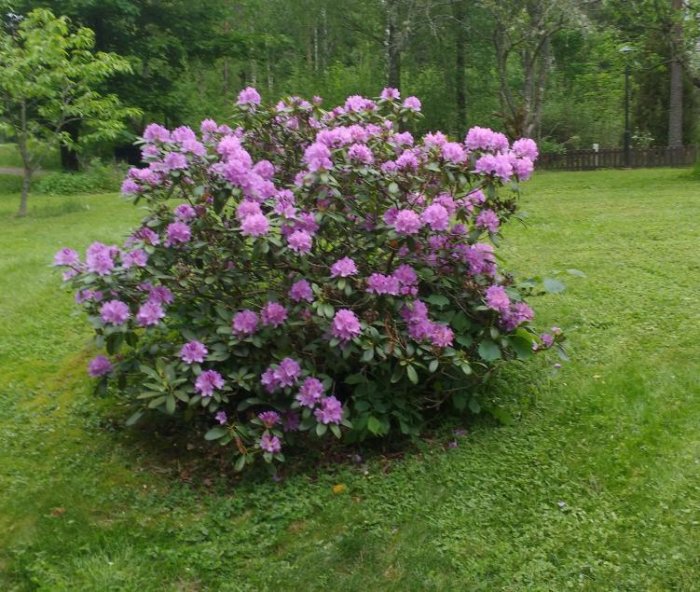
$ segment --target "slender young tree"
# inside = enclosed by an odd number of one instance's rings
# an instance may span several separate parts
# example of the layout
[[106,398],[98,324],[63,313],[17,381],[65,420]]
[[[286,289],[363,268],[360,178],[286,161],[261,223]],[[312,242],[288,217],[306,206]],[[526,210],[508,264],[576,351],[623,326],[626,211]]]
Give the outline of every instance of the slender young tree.
[[23,165],[23,182],[18,216],[26,215],[28,198],[32,177],[40,165],[49,148],[62,145],[78,148],[67,128],[75,122],[82,121],[84,131],[80,139],[81,144],[115,138],[124,127],[123,120],[140,112],[135,109],[122,107],[115,95],[101,94],[98,90],[100,84],[115,73],[128,73],[131,66],[117,54],[93,52],[94,34],[90,29],[82,28],[72,31],[67,17],[56,17],[48,10],[36,9],[25,18],[13,15],[6,20],[5,29],[0,34],[0,121],[12,134],[18,146]]

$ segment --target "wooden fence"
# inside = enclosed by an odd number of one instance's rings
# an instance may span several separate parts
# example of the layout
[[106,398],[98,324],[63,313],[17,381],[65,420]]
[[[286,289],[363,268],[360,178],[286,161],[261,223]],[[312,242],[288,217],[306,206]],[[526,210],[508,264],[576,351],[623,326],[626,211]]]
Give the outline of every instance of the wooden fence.
[[592,150],[572,150],[562,154],[548,153],[541,154],[536,164],[537,168],[552,170],[589,170],[601,168],[636,168],[685,166],[694,164],[698,157],[699,151],[696,145],[676,147],[631,148],[629,154],[629,163],[627,163],[624,149],[620,148]]

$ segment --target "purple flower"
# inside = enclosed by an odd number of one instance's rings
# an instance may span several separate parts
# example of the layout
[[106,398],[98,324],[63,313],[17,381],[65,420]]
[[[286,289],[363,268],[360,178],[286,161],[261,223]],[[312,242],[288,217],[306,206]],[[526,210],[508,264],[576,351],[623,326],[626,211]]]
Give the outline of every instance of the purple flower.
[[145,227],[139,229],[132,235],[133,239],[142,240],[144,243],[152,245],[158,245],[160,241],[158,234],[149,228]]
[[526,157],[522,157],[524,158],[515,159],[512,164],[513,167],[513,171],[519,180],[526,180],[530,178],[534,170],[533,161]]
[[285,307],[276,302],[269,302],[262,308],[261,315],[262,325],[270,325],[274,327],[277,327],[283,324],[287,318],[287,311]]
[[487,209],[479,213],[476,219],[476,226],[480,228],[485,229],[492,233],[494,233],[498,231],[500,223],[497,214],[493,210]]
[[400,284],[399,279],[395,276],[388,276],[374,272],[367,280],[367,292],[379,295],[386,294],[395,296],[399,295],[400,289]]
[[182,222],[175,222],[168,225],[166,233],[167,235],[166,246],[174,246],[174,245],[187,243],[191,238],[191,231],[189,226]]
[[422,226],[422,223],[419,215],[412,210],[404,209],[398,212],[393,225],[397,233],[405,235],[409,235],[417,233]]
[[183,345],[179,353],[180,358],[187,364],[199,363],[203,363],[206,355],[208,354],[208,350],[204,344],[195,340],[196,341],[191,341]]
[[127,178],[122,183],[120,189],[121,193],[125,195],[129,195],[134,194],[139,192],[140,188],[138,184],[134,180]]
[[251,87],[247,87],[240,92],[238,96],[237,103],[239,105],[247,105],[256,106],[261,103],[261,98],[259,94],[255,88]]
[[446,325],[435,323],[433,326],[433,330],[430,338],[433,345],[442,348],[447,347],[452,345],[454,337],[453,331]]
[[196,217],[196,212],[194,208],[188,204],[181,204],[175,208],[174,212],[177,219],[181,221],[186,222]]
[[149,142],[159,141],[160,142],[166,142],[170,141],[170,133],[167,129],[162,126],[158,124],[152,123],[147,126],[144,131],[143,136],[144,139]]
[[554,338],[551,334],[545,333],[544,333],[540,335],[540,338],[543,344],[546,348],[550,348],[552,346],[554,342]]
[[90,376],[95,377],[103,376],[110,373],[113,369],[112,365],[108,358],[102,355],[98,355],[89,362],[88,368],[88,372]]
[[149,300],[140,307],[136,317],[140,326],[150,326],[157,325],[161,319],[165,317],[165,313],[160,303],[158,303],[152,300]]
[[208,370],[201,373],[197,378],[195,382],[195,391],[201,394],[202,397],[211,397],[215,389],[216,390],[221,389],[224,385],[224,380],[220,373],[214,370]]
[[232,331],[239,337],[241,337],[255,333],[258,325],[258,316],[254,311],[247,309],[234,314],[232,325]]
[[381,93],[380,98],[384,100],[391,100],[391,101],[400,99],[400,92],[396,88],[388,87],[383,89]]
[[100,309],[100,313],[101,317],[104,322],[116,325],[120,325],[127,321],[130,316],[129,308],[126,303],[115,299],[104,303]]
[[423,223],[428,225],[433,231],[445,231],[449,226],[449,215],[447,210],[444,206],[437,203],[433,203],[424,210],[421,216],[421,219]]
[[439,132],[429,133],[424,136],[423,141],[424,145],[428,148],[438,147],[442,147],[448,140],[444,133],[437,131]]
[[330,158],[331,154],[327,146],[319,142],[317,142],[306,148],[303,159],[308,166],[309,171],[314,172],[323,169],[328,169],[332,168],[333,164]]
[[374,161],[374,157],[370,148],[362,144],[353,144],[348,151],[348,156],[351,160],[365,164],[370,164]]
[[172,152],[168,153],[164,159],[164,166],[169,170],[177,170],[186,169],[188,165],[187,159],[182,153]]
[[331,333],[342,342],[346,342],[358,336],[361,332],[361,326],[359,320],[353,311],[346,309],[340,309],[335,314],[332,323]]
[[214,120],[210,119],[206,119],[201,122],[200,127],[201,132],[205,134],[211,134],[216,132],[218,125]]
[[509,145],[507,138],[502,134],[494,131],[488,128],[474,127],[469,130],[465,139],[465,145],[470,150],[479,150],[497,152],[502,152],[507,150]]
[[263,215],[260,205],[256,202],[251,200],[243,200],[238,206],[236,210],[236,216],[239,220],[243,220],[250,216],[257,215]]
[[316,378],[312,377],[308,377],[303,382],[298,394],[296,396],[296,400],[303,406],[312,408],[320,401],[324,394],[325,390],[322,382]]
[[416,96],[410,96],[405,99],[403,103],[403,107],[413,111],[420,112],[421,108],[421,102]]
[[272,411],[266,411],[258,414],[258,417],[263,424],[267,428],[271,428],[275,425],[279,423],[281,419],[279,413]]
[[522,138],[515,141],[512,146],[512,151],[520,158],[526,158],[533,162],[538,158],[538,148],[536,143],[534,140],[527,138]]
[[114,255],[119,251],[115,247],[111,247],[95,241],[87,250],[86,257],[86,263],[88,271],[102,276],[109,275],[114,268]]
[[75,250],[68,248],[63,248],[57,252],[54,257],[54,265],[59,266],[76,266],[80,264],[79,254]]
[[460,164],[467,160],[467,156],[466,152],[461,144],[453,142],[447,142],[442,145],[441,153],[444,159],[455,164]]
[[172,293],[167,287],[163,286],[153,286],[149,284],[145,287],[149,293],[149,300],[161,304],[169,304],[173,302],[174,298]]
[[215,416],[216,421],[221,425],[225,425],[227,423],[228,419],[227,413],[225,411],[221,410],[216,413]]
[[281,452],[281,442],[279,437],[270,434],[266,432],[262,436],[259,442],[260,448],[264,451],[273,454]]
[[312,238],[310,234],[304,230],[296,230],[289,236],[287,240],[290,250],[299,253],[308,253],[312,247]]
[[122,264],[125,269],[127,269],[133,266],[140,267],[144,267],[147,265],[148,257],[147,253],[142,249],[136,249],[136,250],[122,254]]
[[503,325],[506,330],[511,331],[521,324],[534,318],[534,313],[530,307],[523,302],[516,302],[511,306],[510,310],[506,311],[502,316]]
[[287,387],[295,384],[301,372],[301,366],[293,359],[288,357],[283,359],[275,371],[275,375],[281,387]]
[[342,420],[343,410],[342,405],[338,399],[333,396],[329,396],[322,399],[319,407],[313,412],[317,420],[318,421],[323,424],[339,424]]
[[272,393],[281,388],[293,386],[297,381],[301,373],[301,367],[293,358],[285,358],[277,365],[272,365],[265,371],[261,377],[261,383],[268,392]]
[[375,102],[359,95],[354,95],[347,98],[344,106],[345,110],[349,112],[357,112],[373,110],[376,107]]
[[301,279],[303,280],[299,280],[292,285],[289,292],[289,297],[295,302],[299,302],[303,300],[309,302],[313,302],[313,292],[311,286],[308,281]]
[[262,214],[253,214],[245,217],[241,223],[241,234],[244,236],[248,236],[259,237],[265,235],[269,229],[269,223],[266,217]]
[[475,172],[487,175],[492,175],[498,177],[503,181],[507,181],[511,176],[513,172],[513,167],[508,155],[502,154],[485,154],[478,159],[475,164]]
[[331,266],[331,277],[342,277],[344,278],[349,276],[356,275],[358,271],[355,263],[352,259],[348,257],[343,258],[338,260]]
[[503,286],[493,285],[487,289],[485,298],[488,308],[495,310],[503,314],[509,311],[510,304],[510,300]]
[[[402,170],[409,169],[413,170],[417,169],[419,163],[417,155],[411,150],[406,150],[396,159],[395,163],[397,168]],[[384,164],[389,164],[388,162]],[[381,168],[384,170],[384,167]]]

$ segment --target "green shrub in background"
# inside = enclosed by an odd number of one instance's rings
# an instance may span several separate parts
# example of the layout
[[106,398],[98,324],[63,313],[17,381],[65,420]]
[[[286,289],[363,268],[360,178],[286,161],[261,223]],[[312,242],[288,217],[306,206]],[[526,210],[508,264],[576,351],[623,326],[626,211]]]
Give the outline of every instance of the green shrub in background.
[[0,174],[0,193],[5,194],[19,193],[21,190],[22,180],[21,176],[12,174]]
[[52,195],[67,195],[79,193],[92,193],[115,192],[119,189],[124,172],[116,165],[105,164],[97,160],[93,160],[84,172],[74,173],[50,173],[41,178],[36,185],[36,192]]

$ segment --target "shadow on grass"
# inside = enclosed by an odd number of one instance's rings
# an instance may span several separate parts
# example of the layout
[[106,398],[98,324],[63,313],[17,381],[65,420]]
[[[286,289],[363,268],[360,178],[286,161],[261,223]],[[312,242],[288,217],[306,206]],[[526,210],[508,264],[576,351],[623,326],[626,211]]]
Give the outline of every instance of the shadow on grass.
[[533,409],[539,392],[549,384],[549,377],[545,365],[537,360],[527,364],[512,363],[503,367],[479,396],[484,410],[479,413],[456,410],[450,406],[428,413],[420,437],[409,437],[398,434],[382,438],[371,438],[354,444],[328,435],[320,439],[310,433],[298,434],[296,442],[285,445],[286,462],[281,465],[267,465],[259,460],[239,474],[233,470],[235,447],[231,444],[224,446],[204,440],[204,433],[212,426],[200,421],[187,422],[180,416],[169,416],[156,412],[143,417],[135,426],[125,427],[125,421],[133,410],[108,396],[95,405],[76,406],[76,412],[88,417],[93,429],[111,432],[115,441],[142,471],[151,472],[204,489],[217,485],[227,488],[234,486],[249,486],[262,481],[280,481],[300,475],[313,482],[322,477],[349,470],[364,471],[369,463],[387,474],[405,457],[414,457],[436,449],[446,450],[457,445],[474,429],[494,430],[504,423],[513,424]]

